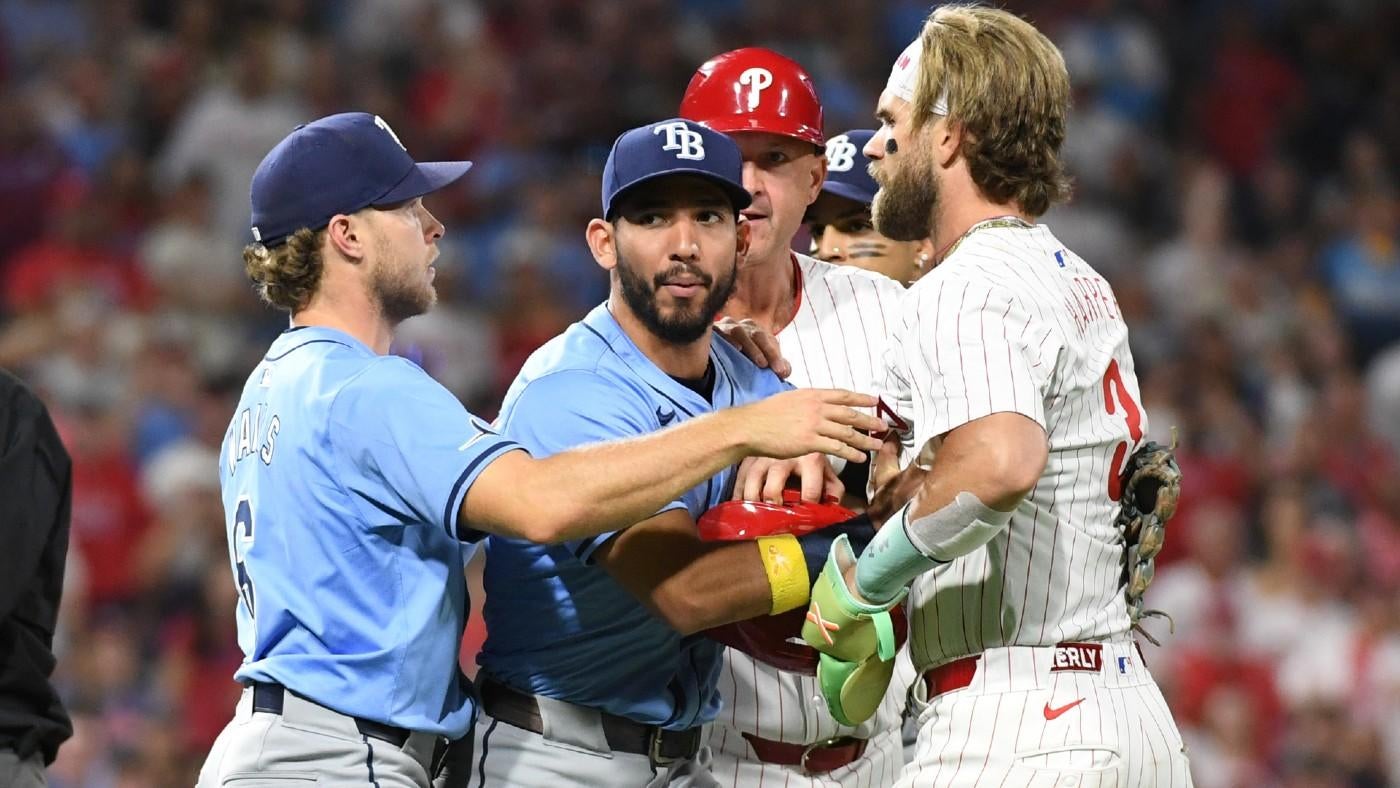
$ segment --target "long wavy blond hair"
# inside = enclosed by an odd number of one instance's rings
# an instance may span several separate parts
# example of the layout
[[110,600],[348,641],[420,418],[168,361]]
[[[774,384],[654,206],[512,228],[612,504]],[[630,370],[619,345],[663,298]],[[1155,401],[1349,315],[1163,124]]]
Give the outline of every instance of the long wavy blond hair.
[[947,101],[949,122],[959,125],[964,133],[960,153],[966,160],[973,181],[987,197],[998,203],[1015,203],[1031,216],[1043,215],[1053,204],[1067,199],[1071,189],[1058,155],[1065,138],[1071,88],[1063,57],[1055,45],[1029,23],[1007,11],[980,6],[955,4],[938,7],[927,20],[921,33],[922,53],[912,109],[915,129],[933,119],[933,108],[940,97]]

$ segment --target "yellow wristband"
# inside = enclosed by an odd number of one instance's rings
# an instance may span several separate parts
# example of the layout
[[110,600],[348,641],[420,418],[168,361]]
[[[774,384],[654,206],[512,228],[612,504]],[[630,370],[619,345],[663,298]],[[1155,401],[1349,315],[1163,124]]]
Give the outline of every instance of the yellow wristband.
[[811,585],[803,552],[798,540],[792,534],[759,538],[756,541],[769,583],[772,596],[770,615],[776,615],[808,604]]

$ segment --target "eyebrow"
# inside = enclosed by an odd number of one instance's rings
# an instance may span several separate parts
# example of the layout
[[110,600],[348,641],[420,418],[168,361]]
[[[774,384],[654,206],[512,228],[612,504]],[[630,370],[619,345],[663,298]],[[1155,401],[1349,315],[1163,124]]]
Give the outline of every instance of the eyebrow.
[[637,201],[623,209],[630,213],[651,212],[680,211],[697,208],[703,209],[732,208],[732,204],[727,199],[716,196],[705,196],[696,198],[681,200],[672,200],[661,197]]
[[875,118],[883,123],[883,122],[887,122],[892,125],[894,124],[894,119],[891,113],[885,109],[878,109],[875,114]]

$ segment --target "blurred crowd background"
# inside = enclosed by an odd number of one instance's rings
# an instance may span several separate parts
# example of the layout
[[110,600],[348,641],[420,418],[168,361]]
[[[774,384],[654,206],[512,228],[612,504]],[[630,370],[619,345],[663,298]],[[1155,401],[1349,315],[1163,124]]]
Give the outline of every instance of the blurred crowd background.
[[[248,240],[248,184],[257,162],[296,123],[354,107],[383,115],[417,159],[470,158],[478,163],[467,179],[429,204],[446,225],[436,311],[404,324],[397,347],[487,417],[527,354],[605,296],[607,283],[581,241],[585,222],[597,212],[600,167],[616,133],[673,114],[693,69],[712,54],[742,45],[769,45],[809,68],[826,106],[828,134],[867,126],[891,60],[917,31],[928,5],[906,0],[277,0],[0,0],[0,362],[36,386],[55,413],[75,461],[72,543],[55,675],[76,725],[49,778],[59,788],[188,785],[237,698],[233,592],[215,470],[217,449],[245,376],[286,320],[260,306],[242,275],[238,249]],[[1127,315],[1154,439],[1178,428],[1187,487],[1147,602],[1174,614],[1175,635],[1149,622],[1164,646],[1144,648],[1188,740],[1198,787],[1400,785],[1400,152],[1400,5],[1390,0],[1143,0],[1011,1],[1062,46],[1076,90],[1067,156],[1077,196],[1044,219],[1064,241],[1108,276]]]

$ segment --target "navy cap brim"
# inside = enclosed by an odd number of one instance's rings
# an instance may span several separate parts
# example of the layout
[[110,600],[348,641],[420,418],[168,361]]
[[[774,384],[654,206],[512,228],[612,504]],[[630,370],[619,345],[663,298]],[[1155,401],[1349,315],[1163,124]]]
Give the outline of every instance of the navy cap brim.
[[629,191],[641,185],[660,178],[678,175],[693,175],[709,181],[720,187],[731,200],[736,213],[752,204],[752,195],[740,185],[706,170],[688,167],[677,167],[670,169],[651,173],[630,182],[616,190],[612,195],[605,210],[606,217],[610,219],[619,200]]
[[828,180],[822,185],[822,192],[828,193],[868,205],[873,202],[876,192],[868,191],[854,184]]
[[373,201],[372,205],[387,205],[402,202],[426,195],[448,186],[463,176],[473,166],[471,161],[459,161],[455,162],[429,162],[417,163],[400,182],[383,195]]

